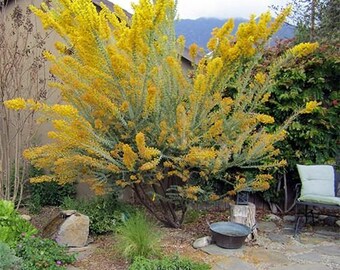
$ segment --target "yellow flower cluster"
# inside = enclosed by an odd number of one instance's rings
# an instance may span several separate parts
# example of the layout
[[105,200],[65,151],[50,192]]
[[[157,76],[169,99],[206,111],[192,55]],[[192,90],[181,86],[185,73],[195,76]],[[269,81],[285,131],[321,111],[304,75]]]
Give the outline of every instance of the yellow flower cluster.
[[268,124],[274,123],[275,121],[273,117],[265,114],[257,114],[256,117],[257,121],[261,123]]
[[319,44],[317,43],[301,43],[293,47],[290,51],[291,52],[293,56],[298,57],[304,57],[314,52],[319,46]]
[[122,147],[123,153],[123,161],[124,165],[129,169],[127,170],[133,171],[137,160],[138,156],[132,149],[128,144],[124,144]]
[[192,147],[189,151],[189,152],[185,157],[185,161],[189,164],[193,166],[206,165],[207,165],[212,162],[216,158],[217,154],[215,150],[210,148],[204,148],[196,147]]
[[311,113],[322,103],[320,102],[314,101],[310,101],[306,103],[305,110],[304,108],[302,112],[305,113]]
[[140,132],[136,135],[136,143],[138,150],[139,155],[144,159],[149,160],[150,160],[154,157],[160,155],[160,151],[158,149],[150,147],[146,147],[145,138],[145,137],[144,133]]
[[209,200],[214,201],[216,201],[220,199],[220,196],[214,193],[213,193],[209,196]]
[[15,99],[4,101],[4,105],[9,109],[16,110],[21,110],[26,108],[26,103],[24,99],[22,98],[15,98]]
[[197,201],[198,197],[198,194],[203,191],[202,190],[199,186],[195,186],[194,185],[190,186],[180,187],[178,189],[180,195],[185,198],[191,200]]
[[263,85],[265,83],[266,79],[266,77],[267,77],[265,73],[261,72],[258,72],[255,76],[255,81],[259,83],[261,85]]
[[150,170],[155,169],[157,165],[158,165],[160,160],[157,158],[149,162],[144,163],[139,169],[142,171],[146,171]]

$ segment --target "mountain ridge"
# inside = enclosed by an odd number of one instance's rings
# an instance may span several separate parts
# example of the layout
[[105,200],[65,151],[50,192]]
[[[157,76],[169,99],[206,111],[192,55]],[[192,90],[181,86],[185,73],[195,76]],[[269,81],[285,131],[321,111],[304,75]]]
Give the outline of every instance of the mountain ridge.
[[[202,17],[197,19],[183,19],[179,20],[175,23],[176,35],[184,35],[186,39],[186,46],[189,46],[193,43],[195,43],[206,50],[206,45],[209,40],[211,36],[211,31],[216,27],[221,27],[229,19],[222,19],[210,17]],[[275,40],[280,39],[290,39],[294,37],[295,27],[285,22],[282,27],[275,33],[271,39],[270,44],[273,45],[275,44]],[[248,22],[248,19],[238,17],[234,19],[234,28],[231,34],[235,34],[236,31],[240,23]]]

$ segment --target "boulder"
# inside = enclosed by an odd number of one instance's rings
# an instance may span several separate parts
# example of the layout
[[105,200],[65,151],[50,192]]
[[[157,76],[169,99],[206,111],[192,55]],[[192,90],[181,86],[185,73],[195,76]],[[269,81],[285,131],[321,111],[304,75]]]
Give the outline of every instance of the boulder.
[[78,211],[74,210],[62,210],[61,213],[66,217],[70,216],[76,213]]
[[89,230],[89,223],[90,221],[88,216],[79,213],[75,213],[70,216],[65,219],[65,220],[60,226],[56,235],[55,239],[57,243],[61,245],[65,245],[71,247],[82,247],[86,245],[88,240]]
[[340,220],[337,220],[336,223],[337,226],[340,227]]
[[193,246],[195,249],[204,247],[210,245],[212,240],[210,236],[207,236],[199,238],[194,241]]

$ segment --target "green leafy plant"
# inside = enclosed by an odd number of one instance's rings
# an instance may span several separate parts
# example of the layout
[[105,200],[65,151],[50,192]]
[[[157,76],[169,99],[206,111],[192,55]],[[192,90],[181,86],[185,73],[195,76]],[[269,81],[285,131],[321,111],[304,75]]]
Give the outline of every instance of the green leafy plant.
[[[49,182],[35,183],[31,183],[27,186],[30,195],[27,203],[29,208],[30,213],[40,213],[42,206],[60,206],[63,202],[66,197],[75,197],[76,191],[74,183],[66,183],[61,185],[54,181]],[[44,175],[43,170],[32,166],[30,166],[29,171],[29,176],[30,178]]]
[[49,239],[45,239],[38,237],[25,237],[18,243],[17,248],[17,255],[23,259],[23,270],[41,270],[46,269],[50,270],[57,269],[66,269],[65,265],[69,264],[75,261],[75,256],[73,253],[72,255],[67,253],[66,247],[59,246],[57,243]]
[[129,270],[207,270],[212,268],[208,265],[203,263],[194,262],[188,259],[185,259],[177,257],[173,258],[169,257],[166,257],[162,259],[153,259],[155,260],[148,259],[144,257],[137,257],[131,265],[130,264]]
[[9,270],[14,270],[21,269],[22,260],[21,259],[15,255],[15,251],[10,248],[7,244],[0,242],[0,269]]
[[118,249],[123,256],[132,261],[135,257],[140,256],[147,257],[147,258],[159,255],[160,253],[160,243],[161,237],[160,233],[155,224],[149,221],[144,214],[138,212],[131,216],[123,225],[119,227],[117,238],[117,245]]
[[189,209],[186,214],[184,221],[185,224],[189,224],[194,222],[198,220],[198,219],[202,217],[203,213],[202,211],[193,209]]
[[42,183],[34,183],[30,184],[30,191],[31,195],[29,203],[29,211],[35,213],[40,211],[41,207],[46,206],[60,206],[63,202],[64,198],[69,197],[74,197],[76,192],[74,184],[66,183],[68,184],[61,185],[56,182],[46,182]]
[[125,220],[126,220],[133,211],[128,205],[117,202],[116,195],[112,194],[114,195],[108,196],[97,197],[90,200],[78,200],[70,198],[65,198],[63,203],[61,207],[64,209],[70,209],[75,210],[90,217],[90,232],[96,234],[101,234],[115,231],[117,226],[121,224]]
[[15,211],[13,202],[8,201],[0,200],[0,242],[3,242],[7,244],[11,247],[15,246],[18,240],[24,236],[29,236],[37,233],[37,230],[27,221],[21,218],[17,211]]
[[[283,123],[286,116],[287,116],[297,108],[306,102],[316,99],[322,101],[318,109],[314,111],[312,116],[299,117],[287,130],[287,136],[284,142],[280,142],[276,145],[280,150],[279,157],[286,159],[289,165],[283,170],[280,170],[276,178],[282,181],[287,180],[287,185],[292,188],[299,179],[296,168],[296,163],[307,164],[330,164],[335,165],[340,152],[340,130],[338,125],[340,110],[339,99],[340,101],[339,81],[338,79],[340,74],[339,53],[334,47],[323,45],[315,52],[292,63],[284,65],[276,76],[277,83],[268,102],[267,107],[263,109],[264,113],[271,112],[275,119],[274,128]],[[269,191],[264,192],[264,196],[267,201],[278,203],[281,207],[283,199],[283,193],[274,184]],[[292,42],[281,42],[267,52],[267,61],[269,62],[292,46]],[[282,211],[289,210],[286,204]],[[285,173],[285,178],[281,175]],[[281,187],[286,185],[281,183]]]

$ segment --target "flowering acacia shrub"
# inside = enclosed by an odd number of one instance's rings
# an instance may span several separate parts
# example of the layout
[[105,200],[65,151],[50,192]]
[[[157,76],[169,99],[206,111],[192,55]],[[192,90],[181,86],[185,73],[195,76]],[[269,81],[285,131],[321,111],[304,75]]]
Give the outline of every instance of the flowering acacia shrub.
[[[59,0],[50,8],[42,3],[41,9],[31,8],[41,19],[46,28],[52,28],[64,38],[65,43],[57,42],[58,56],[46,52],[45,57],[52,62],[51,72],[61,81],[51,85],[60,89],[65,105],[48,105],[32,101],[16,100],[8,101],[7,106],[16,109],[31,109],[41,111],[46,119],[51,119],[55,130],[48,133],[53,142],[47,145],[26,150],[24,154],[36,167],[49,169],[51,173],[31,180],[35,182],[55,180],[62,183],[80,180],[90,183],[97,193],[102,193],[113,183],[123,187],[130,186],[144,205],[161,221],[170,226],[178,227],[183,222],[187,199],[196,200],[202,190],[199,185],[192,185],[193,178],[207,180],[211,177],[223,178],[227,169],[235,167],[257,167],[263,169],[284,165],[286,161],[274,159],[278,153],[273,144],[285,138],[285,127],[301,112],[307,112],[317,106],[316,102],[310,102],[306,108],[301,108],[276,129],[269,131],[268,127],[276,120],[269,115],[257,113],[257,109],[268,101],[274,81],[273,77],[282,64],[297,56],[313,51],[317,44],[304,44],[292,50],[272,63],[265,73],[259,71],[265,44],[270,37],[281,25],[290,10],[286,10],[273,21],[269,13],[263,14],[257,22],[254,15],[248,23],[240,25],[236,35],[232,37],[233,23],[232,19],[219,29],[215,29],[208,44],[211,55],[201,58],[190,77],[182,67],[179,52],[184,49],[185,43],[183,36],[176,39],[174,31],[175,8],[174,1],[159,0],[155,2],[144,0],[134,6],[134,15],[130,21],[121,8],[115,5],[112,13],[104,4],[99,14],[90,0]],[[268,189],[267,177],[258,177],[259,181],[253,181],[254,189]],[[190,56],[197,60],[199,49],[195,44],[190,47]],[[183,214],[179,218],[175,211],[179,206]],[[241,184],[236,186],[240,190],[245,186]],[[230,95],[229,88],[235,93]]]

